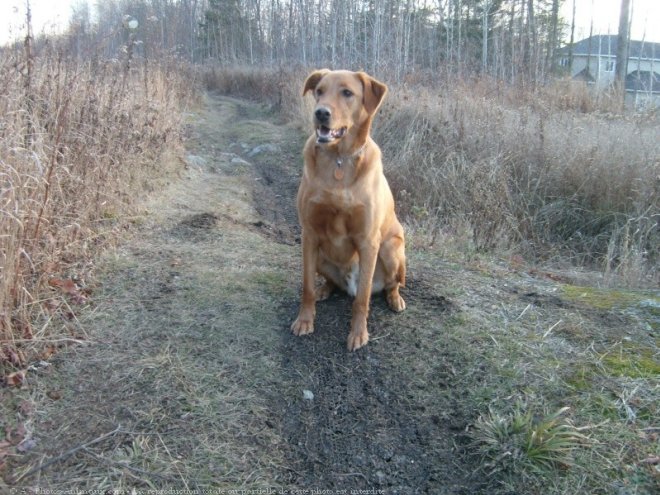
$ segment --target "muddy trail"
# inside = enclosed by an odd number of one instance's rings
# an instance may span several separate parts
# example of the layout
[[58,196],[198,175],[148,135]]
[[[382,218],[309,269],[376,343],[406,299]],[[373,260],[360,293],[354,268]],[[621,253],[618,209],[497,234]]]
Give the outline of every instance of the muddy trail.
[[[496,266],[455,264],[427,251],[408,248],[408,285],[402,292],[408,307],[401,315],[390,312],[382,295],[373,297],[369,319],[370,341],[366,347],[350,354],[345,347],[352,301],[344,294],[335,294],[318,305],[314,334],[296,338],[288,330],[297,313],[301,281],[300,233],[294,204],[302,166],[301,151],[304,139],[299,130],[284,124],[268,106],[221,96],[206,96],[204,109],[190,116],[184,171],[164,190],[149,200],[124,241],[100,260],[90,306],[78,315],[72,333],[80,343],[59,352],[51,361],[33,366],[27,386],[10,396],[16,423],[29,443],[12,461],[0,487],[34,493],[41,489],[123,491],[178,489],[185,493],[227,493],[233,489],[310,493],[401,493],[468,494],[507,493],[480,463],[470,431],[479,417],[493,405],[505,408],[517,397],[529,396],[542,389],[549,396],[565,397],[568,381],[585,355],[573,350],[595,338],[614,341],[631,318],[566,299],[551,280]],[[560,378],[547,380],[543,358],[550,362]],[[556,366],[560,356],[568,365]]]

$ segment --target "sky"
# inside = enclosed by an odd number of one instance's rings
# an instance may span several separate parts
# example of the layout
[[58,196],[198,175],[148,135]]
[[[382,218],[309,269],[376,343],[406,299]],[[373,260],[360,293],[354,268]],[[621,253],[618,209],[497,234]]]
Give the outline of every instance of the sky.
[[[589,37],[591,19],[593,14],[593,34],[617,34],[619,19],[621,0],[575,0],[576,10],[576,28],[575,37],[576,41]],[[660,42],[660,0],[631,0],[633,6],[631,32],[631,39]],[[572,17],[573,0],[564,0],[560,14],[569,24]]]
[[[594,34],[616,34],[618,30],[618,20],[621,0],[575,0],[576,6],[576,41],[588,37],[589,33],[590,20],[593,15],[594,29]],[[62,27],[66,26],[72,5],[82,0],[31,0],[33,16],[33,26],[35,34],[41,32],[51,33]],[[660,0],[633,0],[633,18],[631,34],[631,38],[641,40],[644,35],[646,41],[660,42]],[[25,22],[24,18],[25,8],[25,0],[0,0],[0,43],[4,43],[12,39],[23,35]],[[574,0],[565,0],[560,13],[569,23],[572,15],[572,5]]]

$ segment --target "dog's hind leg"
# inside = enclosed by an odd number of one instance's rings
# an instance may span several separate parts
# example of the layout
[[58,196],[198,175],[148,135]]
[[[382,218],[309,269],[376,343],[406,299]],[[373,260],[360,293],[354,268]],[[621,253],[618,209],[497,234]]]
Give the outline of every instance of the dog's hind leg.
[[329,298],[331,294],[335,291],[336,285],[330,280],[324,277],[324,281],[322,285],[316,288],[316,302],[323,301]]
[[399,292],[399,287],[405,286],[405,243],[401,231],[401,235],[396,235],[391,237],[382,244],[379,253],[379,268],[382,269],[383,285],[386,295],[387,302],[390,309],[396,312],[400,312],[405,309],[406,304]]

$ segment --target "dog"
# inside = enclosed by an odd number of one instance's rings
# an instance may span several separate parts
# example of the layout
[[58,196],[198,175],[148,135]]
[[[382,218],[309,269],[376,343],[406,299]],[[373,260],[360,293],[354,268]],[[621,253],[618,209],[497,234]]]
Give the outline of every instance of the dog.
[[[347,347],[352,352],[368,343],[367,320],[371,294],[385,291],[388,306],[395,312],[404,311],[406,304],[398,289],[405,285],[406,266],[404,231],[396,215],[393,195],[383,172],[380,149],[370,136],[372,121],[388,90],[386,85],[363,72],[335,71],[323,69],[311,73],[304,82],[303,96],[312,91],[316,102],[313,114],[314,132],[303,147],[304,167],[297,198],[298,217],[302,229],[303,285],[299,313],[291,328],[293,334],[300,336],[313,333],[316,302],[327,298],[337,287],[354,297]],[[317,272],[324,280],[324,285],[316,287]]]

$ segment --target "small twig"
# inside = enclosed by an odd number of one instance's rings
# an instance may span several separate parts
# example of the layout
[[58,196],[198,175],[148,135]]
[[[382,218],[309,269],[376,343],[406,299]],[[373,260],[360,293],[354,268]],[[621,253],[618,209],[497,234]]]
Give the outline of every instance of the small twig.
[[47,462],[31,469],[27,472],[19,477],[14,482],[16,483],[43,470],[56,463],[64,460],[81,450],[100,442],[116,434],[121,430],[121,425],[119,425],[114,430],[104,434],[97,438],[83,444],[77,446],[69,450],[63,454],[50,460]]
[[526,306],[526,307],[520,314],[516,319],[517,320],[518,320],[529,310],[532,305],[531,303]]
[[542,339],[545,339],[552,331],[555,328],[561,323],[564,321],[561,318],[560,320],[549,328],[543,335]]
[[357,472],[350,472],[348,473],[337,473],[337,476],[346,477],[360,477],[364,479],[366,481],[368,481],[368,479],[363,473]]
[[[170,481],[176,481],[177,478],[146,470],[132,466],[129,464],[108,459],[91,451],[84,447],[84,452],[105,465],[128,470],[138,474],[145,475]],[[142,479],[136,477],[137,480],[143,481]]]

